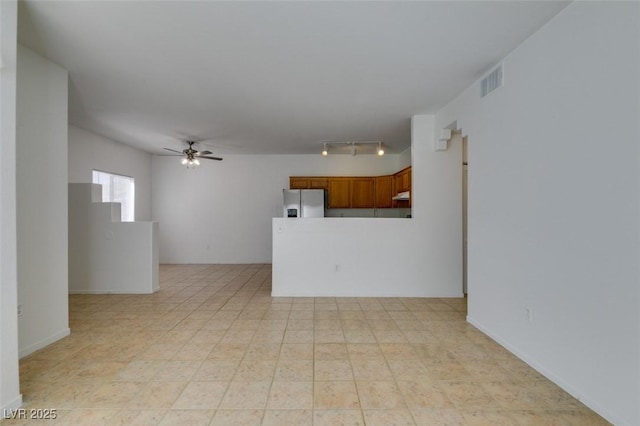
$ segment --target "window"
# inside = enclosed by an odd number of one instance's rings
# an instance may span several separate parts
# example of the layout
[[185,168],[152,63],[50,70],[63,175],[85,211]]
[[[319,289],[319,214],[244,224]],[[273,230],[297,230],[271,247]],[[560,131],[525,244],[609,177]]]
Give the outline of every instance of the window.
[[93,170],[92,178],[93,184],[102,184],[102,202],[116,202],[121,203],[121,220],[124,222],[130,222],[135,220],[134,210],[135,206],[135,189],[134,178],[126,176]]

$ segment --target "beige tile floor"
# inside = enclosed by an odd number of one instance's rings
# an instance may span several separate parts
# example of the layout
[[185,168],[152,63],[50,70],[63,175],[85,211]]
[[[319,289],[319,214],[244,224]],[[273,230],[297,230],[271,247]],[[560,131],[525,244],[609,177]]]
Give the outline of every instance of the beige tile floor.
[[160,291],[152,295],[70,295],[70,317],[71,335],[20,361],[21,388],[27,409],[56,409],[57,420],[5,420],[2,424],[129,425],[556,425],[599,425],[608,423],[465,322],[466,299],[376,298],[271,298],[271,265],[162,265]]

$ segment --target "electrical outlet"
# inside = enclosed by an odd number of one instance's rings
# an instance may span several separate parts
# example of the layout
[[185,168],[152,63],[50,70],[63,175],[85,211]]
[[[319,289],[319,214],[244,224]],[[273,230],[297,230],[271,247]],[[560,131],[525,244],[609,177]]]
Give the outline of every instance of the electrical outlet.
[[529,307],[525,308],[525,309],[528,321],[531,322],[533,321],[533,308]]
[[23,315],[23,307],[20,303],[17,307],[17,313],[18,317],[22,317]]

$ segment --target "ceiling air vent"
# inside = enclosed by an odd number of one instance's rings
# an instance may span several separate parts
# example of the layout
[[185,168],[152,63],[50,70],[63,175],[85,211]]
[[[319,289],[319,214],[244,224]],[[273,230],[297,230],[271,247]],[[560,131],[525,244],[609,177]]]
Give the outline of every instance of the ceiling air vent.
[[503,85],[503,80],[502,63],[497,68],[490,72],[481,82],[481,97],[484,97],[496,89]]

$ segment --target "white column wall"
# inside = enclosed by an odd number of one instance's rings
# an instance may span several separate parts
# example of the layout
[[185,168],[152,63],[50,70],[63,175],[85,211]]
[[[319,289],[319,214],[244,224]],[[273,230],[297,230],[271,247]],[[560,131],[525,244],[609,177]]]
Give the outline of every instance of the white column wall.
[[68,75],[67,71],[22,46],[18,46],[16,159],[17,163],[17,252],[18,302],[22,307],[23,315],[19,319],[19,344],[21,357],[69,334],[68,314],[68,233],[67,182],[68,178],[67,157],[67,125]]
[[0,72],[0,343],[0,410],[17,409],[22,403],[19,385],[17,308],[17,258],[16,235],[16,180],[15,176],[16,166],[15,156],[16,140],[16,87],[17,37],[17,2],[13,0],[0,1],[0,57],[2,61]]
[[70,125],[69,130],[68,155],[69,175],[69,183],[92,183],[92,169],[133,177],[135,182],[135,221],[147,221],[151,219],[151,163],[152,155],[132,147],[74,126]]
[[[437,114],[436,131],[455,121],[469,140],[468,268],[469,321],[474,324],[616,425],[640,425],[640,348],[639,205],[640,29],[640,4],[633,2],[574,2],[504,59],[504,86],[480,100],[479,81]],[[528,319],[526,308],[533,309],[532,321]]]

